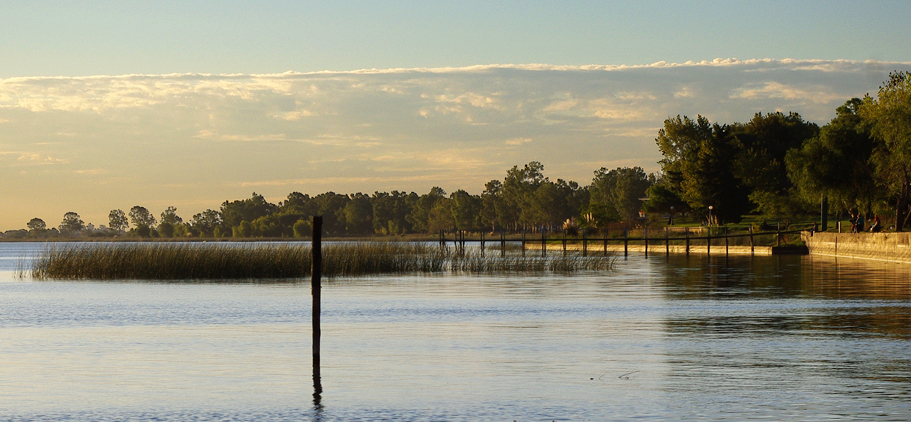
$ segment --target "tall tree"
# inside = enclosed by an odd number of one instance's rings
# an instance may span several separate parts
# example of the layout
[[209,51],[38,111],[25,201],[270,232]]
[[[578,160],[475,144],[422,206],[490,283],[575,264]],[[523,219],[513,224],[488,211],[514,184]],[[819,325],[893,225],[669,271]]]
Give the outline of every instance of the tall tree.
[[215,229],[223,224],[223,218],[221,212],[212,209],[208,209],[201,213],[195,214],[190,222],[190,226],[194,229],[198,231],[201,236],[213,236],[215,233]]
[[764,114],[758,112],[747,124],[735,124],[730,127],[730,131],[734,136],[734,143],[737,149],[737,156],[733,174],[750,190],[749,198],[756,206],[756,210],[768,216],[780,219],[787,224],[798,214],[803,211],[805,202],[801,201],[788,174],[785,161],[788,151],[799,149],[805,140],[812,138],[818,134],[818,127],[813,123],[804,121],[799,114],[793,112],[786,114],[778,112]]
[[85,229],[85,224],[81,218],[78,213],[72,212],[67,212],[64,216],[60,226],[60,231],[64,232],[75,233],[79,232]]
[[638,217],[638,212],[643,208],[643,200],[652,182],[641,167],[627,168],[617,168],[609,171],[604,167],[595,172],[595,177],[590,188],[591,192],[591,203],[590,208],[594,213],[598,213],[597,217],[601,220],[601,224],[611,221],[625,220],[630,221]]
[[[435,207],[438,202],[446,199],[446,193],[442,188],[434,186],[427,194],[421,195],[413,205],[408,220],[412,225],[416,232],[432,233],[439,229],[430,227],[429,223],[431,210]],[[450,228],[447,225],[446,229]]]
[[482,207],[480,213],[480,223],[486,227],[490,227],[491,231],[495,231],[498,226],[502,227],[506,225],[503,218],[501,218],[501,214],[503,206],[503,200],[502,196],[503,184],[498,180],[491,180],[485,184],[485,188],[481,195]]
[[520,226],[526,228],[535,228],[540,222],[540,208],[535,205],[537,200],[535,193],[540,185],[546,182],[547,178],[543,176],[544,164],[533,160],[521,168],[515,166],[507,172],[502,189],[502,217],[511,223],[514,229],[518,230]]
[[126,214],[122,210],[118,209],[110,210],[109,217],[109,226],[112,230],[119,231],[123,231],[128,228],[129,224]]
[[660,162],[667,186],[687,203],[689,207],[701,214],[707,215],[709,206],[713,207],[713,216],[721,222],[739,222],[742,214],[749,212],[754,207],[748,198],[749,190],[735,172],[739,165],[738,158],[741,151],[741,144],[735,138],[731,128],[725,125],[712,124],[704,117],[700,116],[695,120],[678,116],[673,119],[667,119],[656,141],[664,158]]
[[[323,217],[323,228],[326,235],[336,235],[346,233],[346,219],[344,215],[344,208],[350,200],[349,196],[340,194],[330,191],[319,195],[311,199],[312,205],[313,215],[318,215]],[[308,203],[308,208],[312,207]]]
[[144,207],[136,205],[130,209],[129,214],[130,222],[137,228],[142,227],[146,227],[150,228],[154,227],[157,223],[157,221],[153,215]]
[[166,210],[161,213],[161,223],[164,224],[166,223],[172,225],[177,225],[183,223],[183,219],[177,215],[176,211],[177,211],[176,207],[168,206]]
[[373,232],[373,208],[368,195],[361,193],[349,195],[350,200],[343,209],[343,213],[345,220],[345,229],[348,234],[363,235],[369,234]]
[[261,217],[270,215],[277,210],[277,206],[266,201],[263,196],[253,192],[250,198],[244,200],[226,201],[222,204],[220,210],[226,224],[230,227],[234,227],[240,224],[241,220],[251,222]]
[[805,201],[813,203],[820,200],[821,195],[825,195],[836,208],[845,211],[857,209],[869,211],[875,201],[883,195],[876,183],[874,171],[871,161],[874,145],[874,141],[868,125],[864,123],[858,113],[862,100],[854,97],[836,110],[836,117],[820,129],[819,135],[806,140],[800,148],[789,151],[785,160],[790,178]]
[[472,195],[465,191],[460,189],[451,194],[449,203],[453,221],[455,228],[459,230],[474,230],[480,227],[480,219],[481,201],[480,197]]
[[46,230],[46,223],[42,219],[38,218],[33,218],[27,223],[27,227],[30,231],[35,232],[41,232]]
[[401,234],[411,231],[411,223],[407,220],[412,208],[412,204],[418,200],[419,196],[415,193],[406,194],[405,192],[393,191],[391,193],[381,192],[375,192],[370,199],[373,209],[373,228],[376,233],[381,234]]
[[873,152],[872,161],[878,181],[893,199],[895,209],[896,231],[902,231],[911,213],[909,209],[909,200],[911,200],[911,72],[890,72],[890,78],[879,88],[877,99],[866,95],[859,111],[860,116],[871,125],[871,131],[877,141]]

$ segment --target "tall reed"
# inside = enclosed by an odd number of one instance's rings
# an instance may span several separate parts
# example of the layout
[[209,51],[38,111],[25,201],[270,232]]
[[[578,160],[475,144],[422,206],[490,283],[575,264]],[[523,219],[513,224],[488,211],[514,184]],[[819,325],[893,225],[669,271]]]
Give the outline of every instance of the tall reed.
[[[48,248],[33,262],[30,274],[34,279],[92,279],[96,280],[127,279],[169,280],[180,279],[221,279],[298,278],[310,276],[311,250],[310,245],[289,243],[278,244],[262,243],[231,244],[169,243],[102,244],[94,243],[86,245],[55,245]],[[613,258],[585,258],[576,256],[541,258],[512,256],[500,257],[496,254],[484,256],[473,253],[459,253],[428,243],[382,242],[329,243],[323,247],[323,274],[327,276],[354,276],[376,274],[462,272],[481,273],[605,270],[612,268]]]

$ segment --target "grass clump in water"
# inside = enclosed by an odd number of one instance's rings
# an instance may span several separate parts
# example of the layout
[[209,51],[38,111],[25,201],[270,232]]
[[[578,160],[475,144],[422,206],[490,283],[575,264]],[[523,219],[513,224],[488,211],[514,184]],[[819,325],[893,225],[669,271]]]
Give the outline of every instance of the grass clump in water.
[[[246,243],[242,244],[174,243],[99,244],[51,246],[32,262],[31,277],[37,279],[84,279],[101,280],[124,279],[168,280],[189,279],[263,279],[302,278],[310,275],[311,259],[311,246],[304,244]],[[354,242],[323,245],[323,275],[328,276],[356,276],[376,274],[460,272],[479,273],[533,272],[569,272],[583,270],[610,270],[614,262],[612,258],[585,258],[576,256],[544,258],[510,256],[504,257],[453,253],[448,249],[426,243],[394,242]]]

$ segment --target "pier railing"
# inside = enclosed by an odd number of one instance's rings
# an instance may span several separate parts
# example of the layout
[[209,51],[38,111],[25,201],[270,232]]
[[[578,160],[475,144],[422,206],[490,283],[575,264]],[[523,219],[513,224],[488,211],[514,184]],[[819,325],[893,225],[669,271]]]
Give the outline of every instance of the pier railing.
[[439,231],[438,240],[441,247],[452,245],[463,250],[470,244],[478,245],[482,253],[490,252],[505,255],[509,245],[512,250],[518,245],[523,256],[529,253],[540,253],[543,257],[549,252],[558,252],[579,251],[584,256],[606,255],[610,252],[622,252],[626,256],[633,250],[648,255],[678,253],[718,253],[729,254],[734,249],[743,254],[749,246],[749,254],[756,254],[756,248],[768,249],[774,246],[781,246],[788,236],[815,229],[813,225],[797,228],[793,226],[784,231],[780,225],[773,230],[755,231],[751,228],[737,230],[724,227],[695,227],[631,228],[604,230],[593,233],[579,230],[578,234],[571,234],[566,230],[552,230],[540,229],[532,233],[523,231],[518,233],[496,232]]

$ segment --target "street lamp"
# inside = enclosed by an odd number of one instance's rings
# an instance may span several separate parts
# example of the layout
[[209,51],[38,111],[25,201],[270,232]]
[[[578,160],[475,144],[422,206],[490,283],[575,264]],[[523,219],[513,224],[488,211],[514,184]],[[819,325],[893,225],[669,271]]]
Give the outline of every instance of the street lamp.
[[712,214],[713,206],[711,205],[708,206],[709,214],[709,219],[708,221],[709,225],[712,225]]

